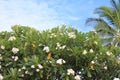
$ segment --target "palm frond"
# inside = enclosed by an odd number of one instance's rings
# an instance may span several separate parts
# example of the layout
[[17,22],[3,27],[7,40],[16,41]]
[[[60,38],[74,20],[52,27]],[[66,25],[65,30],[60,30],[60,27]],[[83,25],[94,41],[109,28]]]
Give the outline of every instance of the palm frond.
[[103,40],[103,44],[106,45],[110,45],[115,46],[119,44],[120,46],[120,40],[117,39],[116,35],[119,34],[120,30],[120,0],[119,1],[117,5],[117,2],[115,0],[111,0],[112,6],[113,7],[102,6],[96,9],[95,12],[95,13],[99,15],[99,18],[88,18],[86,21],[86,25],[89,26],[93,26],[98,33],[98,34],[101,38]]
[[85,24],[88,26],[92,26],[90,25],[95,26],[100,22],[101,22],[101,19],[97,18],[89,18],[87,19]]
[[112,37],[110,38],[102,38],[102,40],[103,44],[101,45],[108,46],[106,45],[111,45],[111,43],[113,39]]
[[99,16],[104,18],[108,20],[110,22],[108,23],[114,24],[115,19],[114,18],[114,10],[112,8],[105,6],[101,6],[101,7],[96,9],[95,12],[95,13],[99,14]]
[[[120,12],[120,0],[119,0],[118,5],[118,6]],[[120,13],[119,13],[119,14],[120,14]]]
[[120,0],[119,0],[118,4],[114,1],[116,0],[111,0],[111,1],[113,8],[115,17],[114,15],[115,19],[115,21],[114,21],[117,27],[118,26],[120,29]]
[[116,33],[116,30],[113,28],[106,22],[102,19],[100,18],[88,18],[86,22],[86,25],[90,26],[91,25],[95,27],[95,28],[98,32],[101,31],[105,31],[108,30],[106,31],[112,34]]
[[99,33],[103,33],[100,35],[109,36],[114,36],[114,35],[116,32],[117,31],[112,28],[111,27],[111,26],[101,23],[99,24],[95,27],[95,30]]
[[116,10],[117,12],[118,8],[117,5],[115,1],[116,0],[111,0],[111,3],[115,11]]

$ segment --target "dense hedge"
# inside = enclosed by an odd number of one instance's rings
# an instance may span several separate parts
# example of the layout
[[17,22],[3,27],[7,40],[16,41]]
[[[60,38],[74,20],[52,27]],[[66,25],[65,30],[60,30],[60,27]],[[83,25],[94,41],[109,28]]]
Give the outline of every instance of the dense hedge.
[[76,30],[72,28],[67,28],[64,26],[60,27],[62,28],[57,27],[50,30],[43,31],[41,32],[29,27],[17,25],[16,25],[12,27],[12,31],[11,32],[3,31],[5,32],[0,32],[0,68],[0,80],[114,80],[119,80],[120,74],[120,60],[119,58],[120,48],[114,48],[116,47],[108,48],[101,46],[101,40],[98,38],[97,33],[93,32],[83,33]]

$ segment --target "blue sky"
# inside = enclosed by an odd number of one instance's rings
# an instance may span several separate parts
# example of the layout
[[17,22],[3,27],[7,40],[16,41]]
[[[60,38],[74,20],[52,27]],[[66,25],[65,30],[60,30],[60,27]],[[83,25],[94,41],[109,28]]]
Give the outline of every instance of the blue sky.
[[106,6],[110,6],[110,0],[0,0],[0,31],[5,31],[5,30],[9,31],[11,30],[11,26],[17,24],[21,25],[25,25],[36,28],[36,29],[41,30],[51,29],[51,28],[62,25],[65,24],[63,25],[71,26],[79,30],[80,31],[86,32],[91,30],[94,28],[85,26],[85,22],[87,18],[94,17],[98,17],[94,13],[95,8],[106,5]]

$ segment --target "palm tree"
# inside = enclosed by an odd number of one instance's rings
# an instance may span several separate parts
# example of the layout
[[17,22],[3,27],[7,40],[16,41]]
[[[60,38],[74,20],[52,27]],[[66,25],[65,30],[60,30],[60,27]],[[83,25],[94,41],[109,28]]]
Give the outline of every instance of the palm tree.
[[112,46],[118,46],[116,47],[120,46],[120,0],[117,1],[119,2],[114,1],[116,0],[111,0],[112,7],[102,6],[96,9],[95,12],[95,13],[99,15],[99,18],[88,18],[86,22],[87,25],[92,25],[96,28],[95,29],[98,33],[98,34],[103,41],[103,44],[109,46],[107,45]]

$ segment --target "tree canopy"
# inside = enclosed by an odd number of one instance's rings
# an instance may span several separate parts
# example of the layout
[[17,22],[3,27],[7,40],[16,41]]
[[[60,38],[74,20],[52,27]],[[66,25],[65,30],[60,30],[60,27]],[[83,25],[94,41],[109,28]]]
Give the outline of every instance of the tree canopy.
[[109,48],[102,46],[101,45],[101,40],[98,36],[98,35],[93,32],[84,33],[80,32],[73,28],[64,26],[60,27],[57,27],[50,30],[47,30],[40,32],[36,29],[25,26],[16,25],[12,27],[12,31],[10,32],[0,32],[0,79],[3,80],[55,80],[105,80],[112,80],[120,77],[120,59],[119,57],[120,49],[115,47]]

